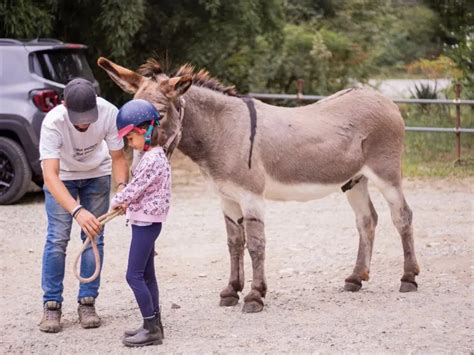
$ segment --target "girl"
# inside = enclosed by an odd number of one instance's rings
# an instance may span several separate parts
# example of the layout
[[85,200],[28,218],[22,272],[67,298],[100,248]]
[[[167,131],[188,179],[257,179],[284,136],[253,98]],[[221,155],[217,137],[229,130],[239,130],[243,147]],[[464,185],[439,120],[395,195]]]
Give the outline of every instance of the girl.
[[134,294],[143,318],[143,325],[139,329],[125,332],[124,345],[131,347],[162,344],[163,332],[160,315],[158,285],[156,279],[154,265],[154,245],[169,211],[171,178],[170,165],[162,148],[159,144],[160,133],[158,128],[160,116],[158,112],[150,102],[143,100],[131,100],[120,109],[117,118],[117,127],[121,138],[126,137],[129,146],[134,149],[145,153],[133,172],[132,181],[112,199],[111,204],[112,208],[120,208],[126,211],[128,219],[132,226],[132,235],[126,279]]

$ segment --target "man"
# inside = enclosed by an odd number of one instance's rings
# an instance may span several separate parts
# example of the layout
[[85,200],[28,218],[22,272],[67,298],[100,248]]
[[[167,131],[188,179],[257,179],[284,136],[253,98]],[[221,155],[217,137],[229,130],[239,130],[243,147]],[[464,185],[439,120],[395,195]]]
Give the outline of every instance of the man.
[[[112,171],[119,191],[125,186],[128,179],[128,166],[123,150],[123,141],[118,138],[116,123],[117,107],[97,96],[92,83],[78,77],[67,84],[64,91],[64,101],[47,114],[42,124],[40,140],[40,152],[44,181],[45,205],[48,221],[47,233],[43,256],[42,281],[44,310],[40,326],[40,331],[56,333],[60,330],[61,309],[66,250],[74,218],[79,225],[83,242],[88,237],[95,238],[103,261],[103,234],[97,217],[107,212],[109,208],[110,181]],[[93,283],[80,284],[78,296],[78,312],[81,325],[85,328],[94,328],[100,326],[100,319],[95,310],[95,305],[101,278],[97,278]],[[89,277],[95,269],[95,260],[90,246],[82,255],[81,266],[81,276]]]

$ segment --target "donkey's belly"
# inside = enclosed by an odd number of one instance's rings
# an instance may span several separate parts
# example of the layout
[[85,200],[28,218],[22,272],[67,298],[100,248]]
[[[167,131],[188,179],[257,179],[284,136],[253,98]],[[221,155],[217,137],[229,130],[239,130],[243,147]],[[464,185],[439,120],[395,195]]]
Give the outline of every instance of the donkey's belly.
[[281,200],[286,201],[290,200],[297,201],[307,201],[322,198],[334,192],[340,191],[341,185],[339,184],[313,184],[309,183],[291,184],[286,184],[279,182],[267,177],[265,184],[264,198],[272,200]]

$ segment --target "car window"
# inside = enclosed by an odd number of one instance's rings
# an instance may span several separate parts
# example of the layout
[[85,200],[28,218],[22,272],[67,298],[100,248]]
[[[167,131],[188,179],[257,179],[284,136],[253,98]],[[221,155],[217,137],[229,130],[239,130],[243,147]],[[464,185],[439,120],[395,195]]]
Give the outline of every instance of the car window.
[[60,49],[54,49],[56,50],[41,51],[33,53],[33,71],[37,74],[49,80],[64,84],[77,77],[81,77],[94,82],[94,78],[83,51],[82,50]]

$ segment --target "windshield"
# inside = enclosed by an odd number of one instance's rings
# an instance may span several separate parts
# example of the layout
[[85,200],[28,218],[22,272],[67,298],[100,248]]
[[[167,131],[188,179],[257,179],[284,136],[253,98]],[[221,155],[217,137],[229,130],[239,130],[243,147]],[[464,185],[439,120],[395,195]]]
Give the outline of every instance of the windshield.
[[71,80],[77,77],[82,77],[94,83],[94,77],[85,57],[83,50],[59,49],[55,49],[53,50],[41,51],[33,53],[33,71],[46,79],[62,84],[66,84]]

